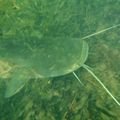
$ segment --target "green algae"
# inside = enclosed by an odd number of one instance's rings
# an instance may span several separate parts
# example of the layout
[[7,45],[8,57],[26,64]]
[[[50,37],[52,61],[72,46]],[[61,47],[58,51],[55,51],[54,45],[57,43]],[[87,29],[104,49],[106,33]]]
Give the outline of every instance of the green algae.
[[[90,75],[85,72],[82,68],[76,71],[78,76],[82,79],[82,81],[85,85],[85,87],[78,85],[78,81],[75,82],[75,78],[71,75],[66,75],[62,77],[56,77],[51,80],[41,79],[31,79],[21,92],[17,94],[13,97],[8,99],[4,99],[4,93],[5,87],[0,87],[1,92],[0,95],[0,116],[1,120],[18,119],[16,120],[23,119],[27,120],[40,119],[47,120],[45,119],[58,120],[64,119],[73,120],[84,120],[88,119],[95,120],[119,120],[119,109],[113,101],[104,91],[93,79]],[[15,1],[13,2],[5,0],[6,1],[0,0],[0,38],[11,35],[18,35],[23,37],[30,36],[40,38],[43,36],[52,36],[56,37],[61,36],[66,37],[73,37],[82,38],[82,37],[103,29],[119,23],[119,13],[120,9],[119,5],[119,1],[116,2],[112,0],[108,1],[80,1],[74,0],[68,1],[55,1],[55,0],[51,2],[40,0],[28,2],[29,1]],[[116,97],[119,101],[119,72],[120,68],[119,62],[120,58],[119,53],[120,48],[119,39],[119,27],[118,29],[107,32],[103,35],[96,36],[88,40],[90,50],[89,53],[90,54],[86,62],[88,64],[92,67],[95,73],[100,77],[103,82]],[[10,76],[6,74],[5,78]],[[0,82],[4,81],[0,78]]]

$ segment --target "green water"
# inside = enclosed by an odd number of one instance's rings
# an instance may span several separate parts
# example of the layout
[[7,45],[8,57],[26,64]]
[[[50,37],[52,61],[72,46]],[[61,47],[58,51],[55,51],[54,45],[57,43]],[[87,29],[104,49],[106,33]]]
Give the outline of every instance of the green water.
[[[28,68],[31,63],[37,63],[33,65],[39,66],[39,60],[29,61],[30,54],[28,54],[29,52],[20,47],[14,48],[7,43],[12,43],[14,38],[17,38],[18,42],[20,46],[35,38],[40,39],[40,40],[45,37],[52,38],[75,38],[79,39],[96,32],[115,25],[120,24],[120,1],[118,0],[58,0],[23,0],[0,0],[0,69],[0,120],[120,120],[120,108],[101,86],[86,70],[81,67],[75,71],[78,76],[84,85],[81,85],[72,73],[65,75],[56,77],[44,78],[36,77],[29,72],[33,68],[27,69],[22,67],[19,69],[14,69],[10,71],[5,70],[11,68],[16,64],[20,67],[23,63]],[[89,50],[88,57],[85,63],[86,64],[91,67],[92,71],[97,75],[104,84],[120,103],[120,94],[119,90],[120,86],[120,37],[120,26],[110,30],[84,40],[89,44]],[[16,91],[14,95],[8,98],[5,97],[6,91],[8,88],[11,75],[18,82],[14,82],[12,87],[23,84],[21,85],[25,86],[20,90]],[[7,50],[1,45],[4,43],[10,46],[8,52],[3,50]],[[32,43],[31,46],[37,48],[39,44]],[[9,54],[11,50],[16,54],[10,54]],[[23,58],[29,62],[24,62],[24,60],[19,58]],[[3,59],[5,55],[9,57],[4,59]],[[70,46],[71,42],[67,45]],[[54,73],[58,74],[55,70]],[[12,90],[7,92],[11,93]],[[36,56],[39,56],[38,52]],[[58,39],[58,43],[60,42]],[[69,52],[71,53],[71,49]],[[41,70],[45,68],[39,69]],[[49,75],[50,73],[46,74]]]

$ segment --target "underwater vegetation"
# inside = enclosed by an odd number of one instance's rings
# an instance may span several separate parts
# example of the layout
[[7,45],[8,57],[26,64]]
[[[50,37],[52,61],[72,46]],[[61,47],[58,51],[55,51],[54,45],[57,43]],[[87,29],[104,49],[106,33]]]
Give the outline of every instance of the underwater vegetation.
[[[120,2],[108,1],[102,2],[98,0],[93,2],[85,0],[77,1],[79,0],[55,0],[51,1],[45,0],[30,0],[20,1],[15,0],[11,1],[5,0],[1,0],[0,3],[0,91],[1,89],[0,98],[1,99],[0,106],[0,119],[5,120],[9,119],[16,120],[22,119],[29,120],[40,120],[38,119],[47,120],[49,119],[54,120],[107,120],[116,120],[120,118],[119,114],[120,100],[118,88],[119,88],[119,77],[120,66],[119,62],[120,58],[120,42],[119,38],[120,26],[120,18],[119,14],[120,8],[119,6]],[[92,76],[84,70],[85,68]]]

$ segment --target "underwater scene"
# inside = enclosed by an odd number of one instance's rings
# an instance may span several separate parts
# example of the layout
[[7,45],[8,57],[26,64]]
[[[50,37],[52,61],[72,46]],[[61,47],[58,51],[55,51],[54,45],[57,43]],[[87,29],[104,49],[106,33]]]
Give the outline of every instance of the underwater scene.
[[120,0],[0,0],[0,120],[120,120]]

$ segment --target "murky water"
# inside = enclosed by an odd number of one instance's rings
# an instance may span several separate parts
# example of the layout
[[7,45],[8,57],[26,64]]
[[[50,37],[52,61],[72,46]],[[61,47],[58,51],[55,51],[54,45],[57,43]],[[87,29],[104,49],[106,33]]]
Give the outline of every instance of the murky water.
[[[53,1],[45,0],[23,0],[15,0],[11,1],[7,0],[0,0],[0,120],[120,120],[120,107],[108,94],[104,89],[96,80],[96,79],[82,67],[78,68],[75,72],[83,84],[79,84],[79,82],[71,72],[68,74],[50,78],[42,78],[42,75],[34,69],[34,64],[38,68],[44,64],[39,64],[40,57],[37,60],[29,61],[29,56],[31,60],[35,55],[38,56],[39,41],[34,42],[35,38],[42,40],[45,37],[52,38],[75,38],[80,39],[86,36],[118,24],[120,24],[120,0],[115,0],[104,1],[98,0],[94,1],[90,0],[51,0]],[[85,62],[108,89],[120,103],[120,94],[119,90],[120,86],[120,37],[120,28],[119,26],[100,34],[95,35],[84,40],[88,43],[89,48],[87,60]],[[46,55],[47,51],[43,54],[50,59],[50,55]],[[34,44],[28,44],[26,43],[31,40]],[[49,61],[46,60],[42,62],[47,66],[49,64],[44,62]],[[59,69],[53,72],[58,75]],[[56,56],[62,56],[59,52]],[[15,47],[11,45],[17,45],[20,47]],[[48,71],[43,68],[39,70]],[[46,49],[51,47],[46,45]],[[58,40],[56,43],[62,42]],[[44,46],[42,46],[42,50],[44,50]],[[72,53],[70,49],[68,53]],[[46,73],[46,75],[50,75],[50,73]],[[71,54],[71,59],[74,59]],[[71,42],[67,45],[70,46]],[[50,38],[49,40],[49,46],[50,44]],[[74,51],[74,48],[70,48]],[[52,67],[51,70],[55,70]]]

